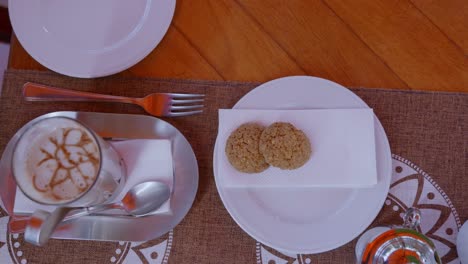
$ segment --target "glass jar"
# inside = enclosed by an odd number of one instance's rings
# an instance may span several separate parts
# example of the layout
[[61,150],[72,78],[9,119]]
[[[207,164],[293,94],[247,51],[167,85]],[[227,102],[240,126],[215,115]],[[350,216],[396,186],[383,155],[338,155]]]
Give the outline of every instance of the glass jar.
[[365,232],[359,239],[356,246],[356,253],[357,263],[368,264],[380,264],[389,263],[394,264],[405,263],[415,263],[440,264],[441,262],[436,250],[434,243],[427,237],[417,231],[421,218],[421,214],[419,210],[415,208],[409,208],[406,212],[404,218],[403,226],[380,227],[373,228]]

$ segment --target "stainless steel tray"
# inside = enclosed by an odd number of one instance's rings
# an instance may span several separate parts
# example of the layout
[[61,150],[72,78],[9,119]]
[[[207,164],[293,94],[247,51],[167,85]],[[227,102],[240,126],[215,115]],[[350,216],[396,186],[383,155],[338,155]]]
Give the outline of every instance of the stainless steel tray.
[[[154,117],[142,115],[119,114],[86,112],[73,112],[54,112],[40,116],[30,122],[53,116],[63,116],[75,118],[91,128],[104,138],[121,139],[170,139],[172,143],[172,152],[174,163],[174,184],[170,202],[172,214],[158,214],[142,217],[97,215],[82,217],[68,224],[63,224],[53,234],[53,238],[70,239],[119,241],[144,241],[156,238],[166,233],[176,226],[188,212],[192,205],[198,188],[198,165],[194,152],[186,138],[173,125]],[[0,195],[4,208],[9,215],[13,215],[13,208],[15,199],[16,185],[11,173],[11,156],[13,147],[24,129],[24,126],[13,136],[7,145],[0,160]]]

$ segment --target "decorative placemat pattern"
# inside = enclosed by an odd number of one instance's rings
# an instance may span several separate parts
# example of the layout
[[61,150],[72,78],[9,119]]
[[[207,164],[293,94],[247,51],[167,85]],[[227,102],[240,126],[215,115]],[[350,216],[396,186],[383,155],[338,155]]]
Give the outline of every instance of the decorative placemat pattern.
[[[382,210],[380,215],[371,227],[386,225],[398,225],[403,223],[404,212],[410,207],[416,207],[421,210],[422,220],[418,231],[431,238],[435,245],[443,263],[452,264],[456,264],[460,263],[457,257],[457,253],[455,247],[456,237],[461,224],[457,211],[447,195],[434,180],[434,179],[412,162],[395,154],[391,156],[393,157],[392,175],[392,179],[388,197]],[[301,254],[293,254],[281,252],[261,244],[257,241],[257,264],[272,264],[287,263],[298,264],[321,263],[326,259],[320,259],[321,255]]]
[[[1,107],[0,116],[0,147],[2,151],[13,134],[28,121],[40,115],[55,111],[85,111],[145,114],[138,106],[108,103],[64,102],[25,102],[21,96],[21,88],[25,82],[30,81],[72,89],[117,95],[140,97],[153,92],[206,93],[205,112],[200,115],[176,118],[163,118],[179,129],[191,143],[199,163],[200,176],[199,189],[193,207],[181,223],[169,233],[159,238],[145,242],[108,242],[96,241],[52,240],[42,249],[25,243],[22,236],[9,234],[6,225],[9,217],[0,209],[0,263],[7,263],[235,263],[265,263],[269,264],[290,263],[353,263],[355,240],[335,250],[315,255],[300,254],[288,255],[262,245],[243,232],[231,218],[219,198],[213,178],[212,165],[213,148],[217,132],[217,109],[230,108],[246,93],[259,84],[253,83],[111,77],[95,79],[75,79],[47,72],[23,71],[12,70],[6,72],[0,103]],[[458,263],[454,242],[460,224],[468,219],[468,181],[466,173],[468,156],[467,152],[468,94],[404,91],[359,88],[351,89],[372,107],[382,123],[388,135],[393,155],[394,170],[390,192],[381,212],[371,226],[401,223],[401,212],[410,206],[416,206],[423,211],[423,222],[420,230],[429,235],[436,243],[445,263]]]

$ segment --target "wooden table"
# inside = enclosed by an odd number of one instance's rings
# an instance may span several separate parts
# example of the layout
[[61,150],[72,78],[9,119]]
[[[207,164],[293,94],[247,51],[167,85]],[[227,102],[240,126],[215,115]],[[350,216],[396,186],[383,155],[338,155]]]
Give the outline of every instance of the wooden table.
[[[251,81],[265,81],[287,75],[310,75],[329,79],[349,87],[383,87],[387,88],[444,91],[468,91],[468,0],[462,0],[308,0],[204,0],[177,0],[175,16],[166,36],[154,51],[141,62],[120,74],[130,76]],[[17,40],[13,37],[9,65],[9,69],[23,69],[46,70],[26,53]]]

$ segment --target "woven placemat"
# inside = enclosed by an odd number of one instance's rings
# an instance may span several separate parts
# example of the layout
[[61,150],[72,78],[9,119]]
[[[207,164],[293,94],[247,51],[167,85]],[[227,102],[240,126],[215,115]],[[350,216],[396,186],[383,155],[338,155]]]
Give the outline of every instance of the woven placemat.
[[[117,95],[140,97],[153,92],[206,93],[205,110],[201,115],[176,118],[163,118],[181,131],[191,143],[199,163],[200,176],[199,189],[193,207],[181,223],[173,230],[160,238],[142,243],[59,240],[52,240],[42,249],[24,243],[22,235],[10,235],[5,228],[9,217],[0,208],[0,263],[227,263],[353,263],[355,240],[333,251],[313,255],[284,253],[258,243],[239,228],[225,209],[218,195],[213,177],[212,162],[213,148],[217,132],[217,109],[230,108],[245,94],[259,84],[254,83],[111,77],[95,79],[76,79],[45,72],[11,70],[6,72],[0,102],[0,151],[4,149],[12,135],[28,121],[40,115],[54,111],[82,111],[145,114],[138,106],[122,104],[71,102],[57,103],[24,101],[21,95],[22,84],[29,81],[78,90]],[[375,111],[385,129],[390,141],[395,169],[389,196],[382,211],[371,226],[401,223],[401,213],[409,206],[417,206],[423,209],[423,216],[429,223],[421,227],[422,231],[435,240],[445,263],[458,263],[454,242],[460,224],[468,219],[468,179],[466,173],[467,166],[468,94],[404,91],[377,89],[351,89],[357,94]]]

